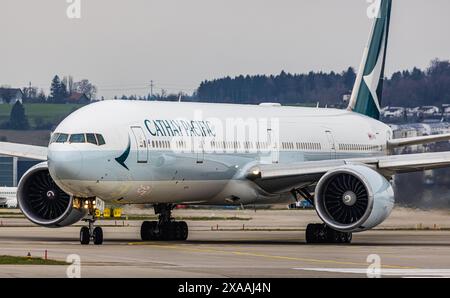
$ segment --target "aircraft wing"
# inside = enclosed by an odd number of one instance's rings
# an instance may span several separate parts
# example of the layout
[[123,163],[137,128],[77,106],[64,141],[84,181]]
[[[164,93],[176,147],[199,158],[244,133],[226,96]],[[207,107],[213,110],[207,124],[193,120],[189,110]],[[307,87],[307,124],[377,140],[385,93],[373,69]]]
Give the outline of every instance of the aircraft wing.
[[352,164],[362,164],[374,169],[384,175],[389,176],[398,173],[404,173],[428,170],[447,167],[450,167],[450,152],[440,152],[438,153],[427,153],[400,155],[394,155],[375,157],[334,160],[318,161],[296,163],[292,163],[288,165],[270,164],[263,164],[252,167],[247,173],[247,178],[253,181],[264,190],[273,193],[286,192],[296,188],[316,183],[328,171]]
[[440,134],[427,136],[423,136],[408,138],[401,138],[397,139],[389,140],[387,144],[389,149],[394,149],[394,148],[407,146],[423,144],[438,142],[443,141],[449,141],[450,139],[450,134],[446,133],[448,134]]
[[29,145],[13,143],[4,142],[0,142],[0,155],[5,155],[9,156],[20,157],[38,160],[47,161],[47,147]]

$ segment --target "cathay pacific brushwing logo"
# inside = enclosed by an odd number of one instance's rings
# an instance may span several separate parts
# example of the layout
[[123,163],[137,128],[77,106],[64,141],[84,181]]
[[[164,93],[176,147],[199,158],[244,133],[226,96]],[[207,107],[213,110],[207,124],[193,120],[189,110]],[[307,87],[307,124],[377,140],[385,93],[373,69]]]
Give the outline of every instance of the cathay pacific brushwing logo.
[[363,78],[369,90],[375,104],[379,112],[381,110],[379,97],[377,91],[379,84],[382,79],[383,73],[383,67],[385,50],[386,34],[386,27],[384,32],[383,37],[378,56],[376,64],[370,74],[364,76]]
[[118,163],[126,169],[129,170],[129,169],[125,163],[128,157],[130,152],[131,144],[130,138],[128,138],[128,144],[126,149],[121,156],[120,156],[114,159],[118,162]]

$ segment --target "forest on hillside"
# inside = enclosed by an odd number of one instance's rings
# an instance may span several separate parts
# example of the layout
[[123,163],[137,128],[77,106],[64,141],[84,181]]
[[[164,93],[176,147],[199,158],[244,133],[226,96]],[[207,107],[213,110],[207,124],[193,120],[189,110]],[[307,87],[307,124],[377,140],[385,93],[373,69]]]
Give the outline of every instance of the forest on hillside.
[[[202,82],[193,98],[199,101],[210,102],[243,103],[279,102],[285,104],[314,104],[318,102],[322,105],[340,105],[344,95],[350,94],[356,77],[355,70],[350,66],[346,71],[339,73],[310,72],[306,74],[291,74],[283,71],[278,75],[264,75],[228,77],[206,81]],[[391,77],[385,79],[382,105],[412,107],[423,105],[439,105],[450,103],[450,61],[432,60],[429,67],[424,70],[417,68],[393,73]]]

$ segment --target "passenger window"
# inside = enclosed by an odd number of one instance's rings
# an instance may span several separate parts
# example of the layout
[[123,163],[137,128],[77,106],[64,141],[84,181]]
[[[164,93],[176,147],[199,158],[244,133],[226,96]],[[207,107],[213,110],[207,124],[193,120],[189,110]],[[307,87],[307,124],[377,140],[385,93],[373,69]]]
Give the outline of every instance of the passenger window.
[[57,143],[62,143],[67,142],[68,138],[68,134],[59,134],[58,138],[56,140]]
[[92,144],[97,145],[97,141],[95,135],[96,134],[88,133],[90,134],[86,134],[86,138],[87,142]]
[[102,135],[100,134],[96,134],[96,137],[98,142],[97,142],[99,146],[104,145],[105,145],[105,141]]

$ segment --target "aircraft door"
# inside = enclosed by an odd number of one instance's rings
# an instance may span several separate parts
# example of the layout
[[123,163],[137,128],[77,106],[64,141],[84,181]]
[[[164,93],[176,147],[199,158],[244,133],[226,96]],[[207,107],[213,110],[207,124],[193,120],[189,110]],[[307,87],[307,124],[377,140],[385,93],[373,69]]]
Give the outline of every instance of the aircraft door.
[[195,149],[197,157],[197,164],[202,164],[204,161],[204,154],[205,138],[203,137],[199,138],[197,138],[194,142]]
[[330,148],[330,159],[336,159],[336,145],[335,140],[331,131],[330,130],[326,130],[328,131],[325,131],[326,135]]
[[147,140],[145,134],[143,130],[140,126],[131,127],[131,129],[136,143],[137,149],[137,162],[140,163],[147,163],[148,161],[148,147]]
[[267,140],[269,148],[272,161],[272,163],[276,164],[279,163],[279,154],[277,138],[275,138],[273,131],[270,127],[268,130],[267,128]]

